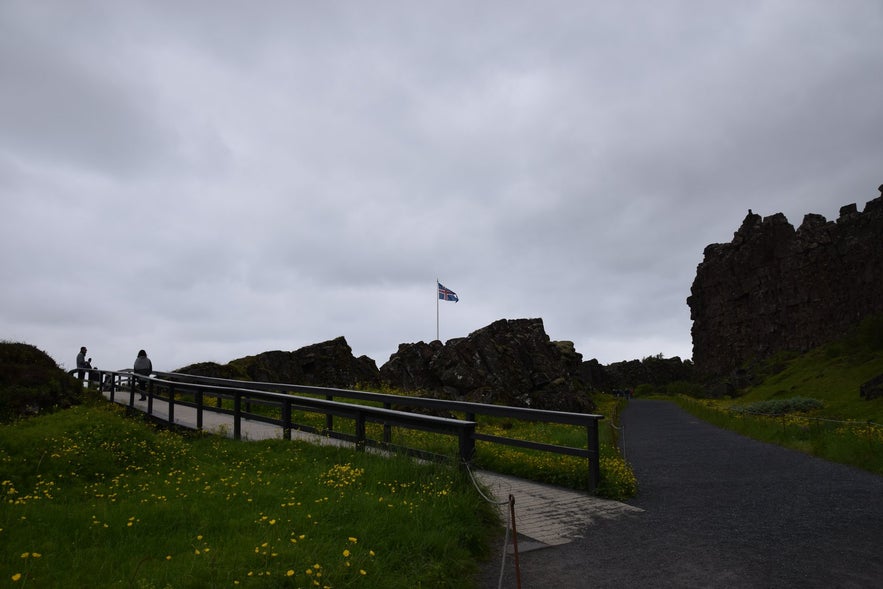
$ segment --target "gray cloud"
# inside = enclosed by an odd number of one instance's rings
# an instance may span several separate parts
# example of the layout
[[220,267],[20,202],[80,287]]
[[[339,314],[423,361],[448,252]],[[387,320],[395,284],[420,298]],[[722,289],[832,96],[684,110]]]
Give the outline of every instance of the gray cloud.
[[9,286],[0,292],[0,337],[34,343],[68,366],[84,343],[100,367],[129,367],[138,349],[147,348],[159,369],[301,346],[344,335],[355,351],[383,363],[400,343],[436,338],[435,277],[459,293],[461,301],[437,305],[441,338],[461,337],[499,318],[542,317],[551,338],[572,340],[583,356],[609,362],[657,354],[691,356],[688,292],[706,244],[729,241],[750,207],[764,216],[782,211],[797,226],[807,212],[835,218],[841,205],[872,199],[881,181],[883,83],[883,8],[874,0],[715,3],[669,2],[436,3],[130,2],[91,1],[82,3],[10,1],[0,6],[0,114],[1,273]]

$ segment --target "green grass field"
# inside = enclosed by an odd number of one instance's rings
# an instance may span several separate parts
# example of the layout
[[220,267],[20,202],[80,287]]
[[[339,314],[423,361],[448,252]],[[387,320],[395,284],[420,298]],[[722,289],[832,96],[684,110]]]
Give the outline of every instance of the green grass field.
[[[404,456],[390,456],[281,440],[238,442],[220,436],[164,431],[89,391],[63,373],[43,352],[27,344],[0,343],[0,414],[13,419],[0,427],[0,587],[266,587],[467,588],[473,586],[472,576],[503,532],[495,507],[485,502],[465,473],[451,464],[422,464]],[[475,466],[585,490],[588,477],[587,460],[481,443]],[[601,423],[601,483],[598,494],[615,499],[633,496],[637,484],[628,464],[619,456],[614,427],[620,400],[598,395],[599,412],[609,417]],[[584,428],[492,419],[481,424],[482,431],[567,446],[586,447]],[[393,443],[453,456],[458,452],[451,437],[397,429]],[[301,415],[304,420],[321,428],[323,416]],[[382,433],[377,425],[371,436],[378,440]]]
[[[127,418],[123,408],[95,398],[84,405],[0,426],[0,584],[22,587],[364,587],[471,587],[473,574],[500,536],[501,525],[494,508],[482,499],[463,472],[451,465],[420,464],[404,456],[383,457],[353,450],[286,441],[238,442],[219,436],[175,433],[157,429],[139,416]],[[482,443],[480,467],[584,489],[587,473],[586,460]],[[614,429],[604,425],[602,431],[601,495],[624,498],[635,494],[637,484],[629,465],[618,456]],[[488,422],[485,430],[563,445],[585,445],[584,429],[528,423]],[[457,453],[449,437],[407,432],[397,442]],[[600,409],[614,416],[621,401],[602,396]]]
[[[476,445],[475,467],[578,490],[588,490],[588,462],[582,458],[479,441]],[[617,414],[626,401],[610,395],[597,394],[593,397],[598,406],[597,412],[606,417],[599,424],[600,464],[600,482],[594,493],[605,498],[621,500],[634,496],[637,490],[637,482],[628,464],[619,454],[615,430],[610,426],[618,423]],[[480,433],[583,449],[587,447],[587,431],[577,426],[481,416],[476,430]],[[455,457],[458,453],[457,441],[453,436],[397,427],[393,433],[391,443],[399,447],[416,449],[442,457]],[[321,431],[325,426],[325,414],[299,411],[291,412],[294,423]],[[334,430],[339,433],[355,435],[355,425],[353,420],[338,418],[334,420]],[[252,410],[268,417],[281,420],[281,410],[277,407],[255,405]],[[366,426],[367,437],[374,440],[383,440],[383,425],[369,422]],[[404,394],[399,391],[384,389],[385,394]],[[377,402],[358,401],[358,403],[380,406]],[[232,401],[224,401],[226,409],[232,408]],[[465,413],[455,416],[465,420]]]
[[39,587],[470,587],[470,576],[488,549],[490,537],[500,529],[494,508],[482,500],[460,470],[439,465],[420,465],[404,457],[385,458],[346,450],[278,440],[259,442],[237,442],[214,436],[184,436],[155,429],[139,419],[124,417],[118,409],[102,404],[75,408],[0,427],[0,585]]

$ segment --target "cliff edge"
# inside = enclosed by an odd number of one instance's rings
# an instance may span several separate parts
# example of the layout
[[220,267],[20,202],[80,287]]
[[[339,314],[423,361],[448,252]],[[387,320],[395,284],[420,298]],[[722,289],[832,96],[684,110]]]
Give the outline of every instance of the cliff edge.
[[781,212],[764,218],[750,210],[730,243],[707,245],[687,300],[692,320],[693,362],[700,373],[721,376],[750,361],[767,358],[781,351],[803,352],[841,336],[865,317],[883,312],[883,189],[881,185],[881,196],[866,203],[863,211],[859,212],[855,204],[842,206],[837,221],[827,221],[823,215],[807,214],[796,231]]

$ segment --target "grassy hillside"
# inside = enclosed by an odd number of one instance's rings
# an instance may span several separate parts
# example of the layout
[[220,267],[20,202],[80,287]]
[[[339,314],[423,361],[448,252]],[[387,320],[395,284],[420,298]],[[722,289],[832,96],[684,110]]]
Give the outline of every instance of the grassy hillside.
[[828,459],[883,474],[883,397],[865,401],[860,395],[860,385],[883,372],[883,317],[867,319],[846,337],[801,355],[781,355],[753,368],[754,384],[733,399],[699,400],[682,396],[677,397],[679,404],[693,414],[719,426],[736,431],[753,438],[778,444]]
[[883,316],[866,320],[846,337],[798,356],[772,358],[757,370],[760,382],[747,390],[745,394],[728,404],[737,406],[759,401],[790,398],[797,396],[817,399],[823,402],[823,407],[813,413],[833,419],[871,421],[883,424],[883,398],[868,401],[861,398],[859,392],[861,385],[873,377],[883,373]]

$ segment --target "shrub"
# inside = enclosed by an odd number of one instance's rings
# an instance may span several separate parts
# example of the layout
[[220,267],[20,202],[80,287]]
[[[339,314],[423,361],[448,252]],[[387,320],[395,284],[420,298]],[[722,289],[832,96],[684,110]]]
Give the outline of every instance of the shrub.
[[823,408],[823,403],[817,399],[802,397],[793,397],[788,399],[773,399],[764,401],[760,401],[742,406],[735,406],[730,409],[737,413],[743,413],[759,415],[783,415],[791,413],[804,413]]
[[678,395],[685,395],[695,397],[700,397],[704,396],[704,389],[701,383],[685,381],[675,381],[665,385],[665,391],[667,395],[677,396]]
[[656,391],[652,385],[648,384],[640,384],[635,388],[633,393],[635,397],[643,397],[650,396],[656,393]]
[[624,500],[635,496],[638,489],[638,481],[629,463],[620,456],[616,455],[600,457],[601,479],[596,493],[600,496],[616,500]]

